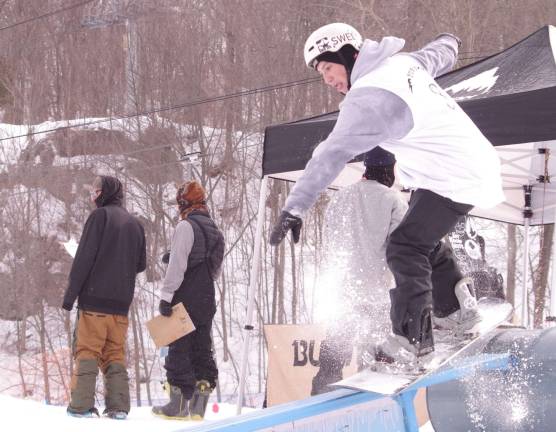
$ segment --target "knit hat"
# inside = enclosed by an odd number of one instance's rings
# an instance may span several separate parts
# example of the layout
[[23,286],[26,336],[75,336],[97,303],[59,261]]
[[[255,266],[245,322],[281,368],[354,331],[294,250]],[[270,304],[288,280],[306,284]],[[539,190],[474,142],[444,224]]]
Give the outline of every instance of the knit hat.
[[394,154],[387,151],[378,146],[377,146],[365,154],[364,163],[365,167],[378,167],[391,166],[395,164],[396,160]]
[[356,53],[360,52],[350,45],[345,45],[339,50],[335,52],[328,51],[323,53],[316,58],[316,64],[321,61],[325,61],[339,64],[343,65],[346,69],[349,78],[353,69],[356,58]]
[[176,201],[179,207],[180,215],[184,218],[193,210],[197,209],[206,210],[206,193],[203,187],[196,181],[192,180],[184,183],[178,187],[176,198]]

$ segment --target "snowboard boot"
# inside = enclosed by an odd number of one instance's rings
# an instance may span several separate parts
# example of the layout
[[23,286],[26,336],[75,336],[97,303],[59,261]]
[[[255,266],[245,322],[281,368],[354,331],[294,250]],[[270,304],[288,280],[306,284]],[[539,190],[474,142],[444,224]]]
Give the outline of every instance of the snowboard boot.
[[414,361],[417,357],[417,350],[415,345],[411,344],[407,338],[403,336],[394,334],[389,334],[383,342],[378,345],[375,350],[375,360],[379,362],[388,363],[408,363]]
[[433,319],[435,327],[440,330],[447,330],[457,335],[461,335],[471,331],[474,326],[479,323],[482,319],[478,309],[473,280],[469,277],[465,277],[456,283],[454,290],[460,306],[460,309],[444,317],[435,316]]
[[77,359],[75,365],[70,385],[71,393],[71,398],[67,410],[68,415],[79,417],[99,417],[98,411],[94,408],[95,402],[95,394],[96,380],[98,373],[98,364],[96,359]]
[[169,389],[169,393],[170,401],[166,405],[160,406],[154,406],[152,409],[152,413],[157,416],[169,419],[180,420],[190,420],[189,412],[188,401],[184,396],[179,388],[170,384]]
[[83,418],[96,418],[100,417],[98,410],[94,407],[88,410],[84,411],[78,411],[73,409],[69,407],[67,407],[67,415],[74,417]]
[[377,346],[375,352],[375,361],[385,363],[396,363],[410,365],[416,364],[418,359],[427,355],[434,351],[434,341],[432,329],[432,316],[430,308],[425,308],[422,312],[418,323],[412,327],[412,331],[406,331],[411,336],[406,336],[395,334],[390,334],[385,341]]
[[208,381],[204,380],[199,380],[201,381],[197,381],[196,386],[192,398],[189,403],[189,408],[191,420],[203,420],[208,402],[210,394],[213,389]]
[[104,410],[103,415],[111,419],[118,420],[125,420],[127,417],[128,413],[124,411],[120,410]]
[[112,362],[104,369],[105,399],[105,409],[103,414],[114,419],[125,419],[130,409],[129,380],[126,368],[122,363]]

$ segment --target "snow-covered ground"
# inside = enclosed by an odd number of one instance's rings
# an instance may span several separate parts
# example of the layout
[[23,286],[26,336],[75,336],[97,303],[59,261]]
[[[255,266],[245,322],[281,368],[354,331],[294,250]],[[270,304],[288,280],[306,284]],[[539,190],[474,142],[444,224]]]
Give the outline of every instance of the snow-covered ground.
[[[198,426],[202,422],[194,421],[176,421],[157,418],[151,414],[151,407],[133,407],[126,421],[114,420],[103,417],[90,419],[86,418],[76,418],[66,415],[66,406],[53,406],[40,403],[36,401],[16,398],[8,396],[0,395],[0,418],[2,418],[3,430],[54,432],[138,432],[155,432],[177,431]],[[205,422],[220,420],[234,416],[236,411],[235,405],[222,403],[217,405],[217,410],[215,404],[211,402],[208,407]],[[432,425],[428,424],[420,428],[420,432],[434,432]],[[244,413],[254,411],[250,408],[243,408]]]
[[[155,432],[175,431],[198,426],[202,422],[194,421],[180,421],[168,420],[155,417],[151,414],[151,407],[132,407],[127,421],[114,420],[103,417],[90,419],[86,418],[76,418],[66,415],[66,406],[50,406],[31,400],[20,399],[8,396],[0,395],[0,418],[2,418],[2,430],[53,432],[110,432],[114,431],[123,432]],[[208,406],[205,422],[220,420],[235,415],[236,407],[231,404],[217,404],[218,408],[216,413],[212,401]],[[244,408],[243,412],[254,411],[249,408]]]

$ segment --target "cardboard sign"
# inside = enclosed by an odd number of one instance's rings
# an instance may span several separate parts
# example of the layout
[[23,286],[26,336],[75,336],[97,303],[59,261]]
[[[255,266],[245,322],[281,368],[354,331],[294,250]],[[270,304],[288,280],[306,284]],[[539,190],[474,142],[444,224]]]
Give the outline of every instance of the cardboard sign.
[[[291,401],[303,399],[309,397],[311,392],[312,380],[319,369],[319,354],[321,341],[326,337],[326,330],[324,326],[318,325],[265,325],[264,329],[269,355],[267,385],[267,407]],[[357,371],[356,356],[354,351],[351,361],[343,370],[343,377],[346,378]]]
[[195,327],[183,304],[180,302],[172,307],[173,313],[169,318],[161,315],[153,318],[146,323],[149,332],[157,348],[169,345],[172,342],[190,333],[195,330]]

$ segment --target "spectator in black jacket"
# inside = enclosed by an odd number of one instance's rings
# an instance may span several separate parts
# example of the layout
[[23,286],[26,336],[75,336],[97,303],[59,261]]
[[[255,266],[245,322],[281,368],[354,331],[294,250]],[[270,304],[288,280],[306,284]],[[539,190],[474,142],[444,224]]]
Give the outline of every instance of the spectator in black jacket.
[[67,409],[69,415],[80,417],[99,416],[94,404],[96,382],[99,366],[105,377],[105,415],[112,418],[125,419],[130,409],[129,388],[124,349],[128,325],[128,311],[134,295],[136,274],[146,269],[146,248],[144,230],[136,218],[132,216],[122,207],[123,189],[119,179],[107,176],[99,176],[93,182],[91,198],[97,207],[90,215],[85,225],[69,276],[69,283],[61,307],[71,312],[76,298],[78,302],[78,312],[74,338],[74,353],[75,363],[71,384],[71,400]]
[[203,418],[210,393],[215,388],[218,374],[212,347],[211,329],[216,306],[214,281],[220,273],[224,252],[224,237],[209,214],[206,202],[206,194],[202,186],[196,181],[188,181],[178,188],[176,199],[181,219],[177,225],[172,240],[171,252],[163,285],[161,291],[160,314],[168,316],[173,312],[171,306],[182,301],[196,328],[193,332],[177,340],[170,344],[165,363],[166,374],[169,387],[170,400],[166,405],[153,407],[153,414],[166,418],[199,420]]

